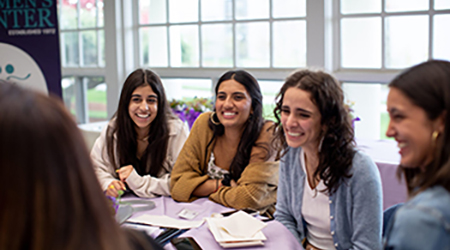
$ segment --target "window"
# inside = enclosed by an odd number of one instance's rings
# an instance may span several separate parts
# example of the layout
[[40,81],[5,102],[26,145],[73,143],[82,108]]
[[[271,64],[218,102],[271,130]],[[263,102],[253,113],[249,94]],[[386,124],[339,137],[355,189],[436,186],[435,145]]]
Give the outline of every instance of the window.
[[[103,6],[103,0],[59,0],[58,3],[60,34],[61,60],[63,71],[63,78],[62,82],[63,92],[63,98],[67,107],[69,108],[79,123],[93,122],[106,119],[106,86],[102,70],[97,70],[105,66],[105,52]],[[82,69],[89,69],[91,73],[87,74]]]
[[306,66],[306,0],[161,0],[139,0],[139,45],[140,65],[159,68],[174,68],[178,67],[193,68],[296,68]]
[[344,82],[343,87],[348,102],[354,105],[354,113],[362,120],[355,123],[355,135],[360,138],[385,139],[385,134],[389,120],[386,110],[386,101],[388,90],[386,84],[397,74],[404,69],[432,58],[450,60],[450,33],[447,26],[450,22],[450,0],[368,0],[364,1],[356,0],[340,0],[336,14],[339,18],[336,41],[338,45],[335,69],[340,80]]
[[[80,124],[97,118],[91,116],[89,90],[102,91],[106,84],[108,92],[101,95],[108,98],[107,108],[109,117],[115,112],[122,84],[128,74],[138,67],[148,67],[157,72],[163,80],[169,100],[198,97],[213,97],[213,88],[219,77],[228,69],[245,68],[259,79],[264,98],[264,112],[267,117],[272,117],[270,106],[283,81],[294,69],[306,67],[326,69],[342,81],[347,101],[354,103],[354,115],[362,119],[355,123],[357,137],[384,138],[387,121],[385,107],[387,89],[386,84],[403,69],[431,58],[450,60],[450,34],[447,27],[450,22],[450,0],[444,0],[228,0],[133,0],[129,1],[59,0],[63,76],[74,83],[63,86],[85,85],[72,87],[74,93],[83,92],[71,99]],[[108,21],[103,20],[103,3],[107,6],[104,14]],[[109,48],[105,59],[104,46]],[[80,110],[86,109],[84,118]],[[109,40],[104,42],[105,33]]]
[[450,22],[450,9],[448,1],[434,1],[434,6],[430,6],[431,0],[370,0],[366,1],[350,0],[341,0],[340,13],[340,68],[373,69],[403,69],[422,62],[432,58],[438,58],[450,60],[450,46],[444,46],[450,44],[450,33],[443,27]]

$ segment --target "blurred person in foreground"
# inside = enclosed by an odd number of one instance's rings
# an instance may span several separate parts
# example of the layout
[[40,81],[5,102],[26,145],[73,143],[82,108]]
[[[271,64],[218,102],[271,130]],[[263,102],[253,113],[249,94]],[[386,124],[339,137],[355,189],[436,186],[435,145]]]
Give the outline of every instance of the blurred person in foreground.
[[160,249],[145,233],[120,228],[111,214],[106,212],[111,210],[96,178],[86,145],[80,131],[60,100],[27,90],[9,82],[0,81],[0,169],[3,179],[0,183],[0,250],[34,249],[39,250],[65,250],[72,249],[103,250]]
[[450,110],[450,62],[446,61],[432,60],[407,69],[395,78],[389,85],[390,89],[387,100],[387,108],[390,118],[390,122],[386,134],[397,141],[401,157],[399,169],[399,174],[405,177],[409,196],[409,200],[398,208],[388,226],[385,235],[385,249],[406,249],[410,250],[419,249],[450,249]]

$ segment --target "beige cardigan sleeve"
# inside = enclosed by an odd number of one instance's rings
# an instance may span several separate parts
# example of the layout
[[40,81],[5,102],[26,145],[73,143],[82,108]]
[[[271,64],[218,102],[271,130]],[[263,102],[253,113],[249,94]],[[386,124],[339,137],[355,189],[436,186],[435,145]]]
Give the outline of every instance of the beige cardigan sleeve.
[[171,177],[171,195],[174,200],[183,202],[192,201],[196,199],[192,194],[195,189],[209,178],[205,171],[205,161],[207,162],[206,156],[210,154],[210,150],[205,154],[206,147],[209,141],[212,137],[212,132],[208,126],[208,121],[210,112],[207,112],[200,115],[195,122],[187,139],[174,166]]
[[[276,199],[276,194],[278,182],[278,162],[274,162],[275,154],[270,153],[271,157],[265,161],[265,150],[255,146],[252,150],[250,162],[237,182],[237,187],[222,187],[216,192],[210,195],[210,199],[225,206],[236,208],[251,208],[260,210],[264,210],[274,206]],[[174,167],[171,179],[171,190],[172,198],[178,201],[191,201],[197,199],[192,194],[196,187],[210,178],[206,173],[207,163],[211,154],[211,146],[206,151],[206,147],[212,136],[212,132],[208,126],[208,121],[210,112],[203,114],[197,119]],[[266,123],[256,143],[270,143],[272,136],[272,131],[268,129],[273,123]]]

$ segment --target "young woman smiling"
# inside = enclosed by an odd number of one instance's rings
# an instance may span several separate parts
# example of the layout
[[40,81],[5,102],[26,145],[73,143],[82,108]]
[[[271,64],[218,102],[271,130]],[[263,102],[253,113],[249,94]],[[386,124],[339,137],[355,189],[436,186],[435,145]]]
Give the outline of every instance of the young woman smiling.
[[96,141],[91,152],[96,172],[102,188],[110,196],[117,197],[119,190],[127,190],[126,186],[140,197],[153,197],[159,195],[170,196],[169,187],[170,173],[180,151],[189,133],[186,125],[172,113],[168,105],[162,83],[158,75],[150,70],[138,69],[129,75],[123,86],[117,112]]
[[390,117],[390,121],[386,135],[397,140],[401,159],[398,173],[405,175],[409,194],[411,198],[397,210],[387,229],[385,236],[385,249],[450,249],[450,115],[450,62],[444,61],[432,60],[410,68],[395,78],[389,85],[390,89],[387,101],[387,107]]
[[220,77],[215,89],[216,95],[215,112],[208,112],[201,115],[197,119],[174,167],[171,178],[171,193],[174,200],[181,201],[191,201],[199,197],[208,197],[212,200],[225,206],[232,207],[237,209],[248,208],[273,211],[276,198],[276,192],[278,180],[278,164],[275,160],[275,154],[270,149],[269,143],[272,138],[272,130],[268,129],[274,124],[262,118],[262,95],[257,80],[247,72],[241,70],[227,72]]
[[276,137],[274,141],[275,147],[280,148],[283,156],[280,162],[280,175],[275,218],[287,227],[299,241],[303,243],[307,250],[328,249],[381,249],[382,203],[381,182],[378,169],[370,158],[355,149],[353,131],[343,101],[343,93],[338,82],[330,75],[320,71],[300,70],[295,72],[287,78],[277,97],[276,107],[274,111],[277,122]]

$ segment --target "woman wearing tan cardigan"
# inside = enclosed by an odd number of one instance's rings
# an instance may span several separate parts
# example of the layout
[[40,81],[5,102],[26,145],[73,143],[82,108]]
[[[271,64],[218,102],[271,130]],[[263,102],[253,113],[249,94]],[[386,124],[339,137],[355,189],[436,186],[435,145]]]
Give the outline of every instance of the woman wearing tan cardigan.
[[249,208],[263,211],[267,210],[272,211],[274,207],[278,182],[278,162],[275,162],[275,153],[269,148],[273,133],[270,127],[274,124],[262,118],[262,95],[256,79],[246,71],[239,70],[237,71],[228,71],[220,78],[216,87],[216,95],[215,112],[208,112],[203,114],[197,119],[185,144],[174,166],[171,177],[171,194],[174,200],[181,201],[192,201],[200,197],[206,197],[225,206],[238,209]]

